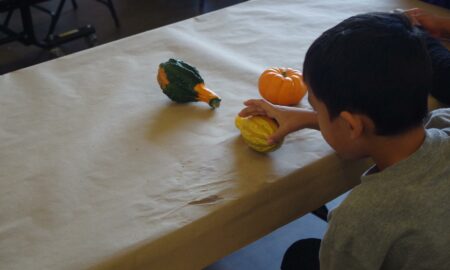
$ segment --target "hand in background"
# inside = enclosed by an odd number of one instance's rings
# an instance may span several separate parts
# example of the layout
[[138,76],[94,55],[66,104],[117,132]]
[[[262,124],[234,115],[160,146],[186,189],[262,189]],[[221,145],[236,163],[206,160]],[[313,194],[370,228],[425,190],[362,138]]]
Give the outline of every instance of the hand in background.
[[450,33],[450,18],[440,17],[427,12],[419,8],[415,8],[404,11],[408,17],[413,25],[422,27],[427,31],[433,36],[437,38],[447,38]]
[[240,111],[239,116],[243,117],[260,115],[263,116],[267,116],[276,120],[279,125],[278,131],[269,138],[269,143],[275,143],[280,141],[289,133],[305,128],[311,128],[318,129],[317,118],[316,113],[313,111],[294,107],[280,106],[272,104],[265,100],[261,99],[252,99],[244,102],[245,108]]

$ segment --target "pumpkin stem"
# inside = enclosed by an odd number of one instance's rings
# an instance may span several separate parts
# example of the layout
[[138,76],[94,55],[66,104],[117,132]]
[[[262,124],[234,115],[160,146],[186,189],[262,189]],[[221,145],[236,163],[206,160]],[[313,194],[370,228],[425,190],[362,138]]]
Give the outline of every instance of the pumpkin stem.
[[284,77],[288,76],[286,75],[288,74],[284,71],[280,73],[282,74],[281,75]]

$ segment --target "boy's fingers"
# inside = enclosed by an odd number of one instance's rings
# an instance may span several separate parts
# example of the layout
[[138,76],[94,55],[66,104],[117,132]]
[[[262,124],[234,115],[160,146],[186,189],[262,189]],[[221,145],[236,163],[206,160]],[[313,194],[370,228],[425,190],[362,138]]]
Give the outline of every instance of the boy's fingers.
[[[251,99],[244,102],[247,107],[242,110],[238,115],[242,117],[258,115],[263,115],[271,117],[274,117],[275,111],[276,113],[276,108],[272,104],[265,100],[261,99]],[[290,132],[285,126],[280,126],[276,132],[271,136],[267,139],[269,144],[274,144],[282,141],[285,136]]]
[[262,108],[268,116],[272,118],[276,118],[276,112],[277,110],[274,105],[265,100],[262,99],[257,101],[258,107]]
[[278,143],[283,140],[283,138],[290,132],[287,129],[280,127],[273,135],[268,138],[268,142],[269,144],[273,144]]
[[273,107],[274,106],[265,100],[261,99],[251,99],[244,102],[244,105],[249,106],[254,106],[259,107],[265,110],[271,110]]
[[244,117],[258,115],[266,115],[266,112],[261,108],[253,106],[250,106],[243,109],[239,112],[239,116]]
[[266,115],[271,117],[274,109],[272,105],[266,101],[261,99],[252,99],[244,102],[244,103],[247,107],[242,110],[239,114],[240,116],[261,115]]
[[249,106],[256,105],[260,103],[261,99],[250,99],[245,101],[244,100],[244,105]]

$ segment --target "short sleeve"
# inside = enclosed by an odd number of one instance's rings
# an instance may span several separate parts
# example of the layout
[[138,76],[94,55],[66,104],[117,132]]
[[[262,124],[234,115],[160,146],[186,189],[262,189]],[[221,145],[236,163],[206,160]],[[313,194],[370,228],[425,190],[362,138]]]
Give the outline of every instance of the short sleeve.
[[425,126],[427,129],[434,128],[442,130],[448,135],[450,135],[450,108],[441,108],[443,109],[439,109],[431,111],[425,121]]

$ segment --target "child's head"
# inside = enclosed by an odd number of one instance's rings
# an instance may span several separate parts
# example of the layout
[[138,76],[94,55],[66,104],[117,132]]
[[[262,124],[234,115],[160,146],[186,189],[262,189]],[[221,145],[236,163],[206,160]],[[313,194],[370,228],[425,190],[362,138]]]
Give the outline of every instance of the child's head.
[[432,71],[430,60],[419,30],[413,27],[406,17],[400,14],[380,13],[369,13],[355,16],[347,19],[325,32],[313,42],[306,55],[303,70],[305,82],[308,86],[313,98],[324,105],[330,122],[346,113],[364,115],[374,123],[374,134],[381,136],[389,136],[401,134],[421,125],[423,120],[427,113],[427,94],[431,87]]

